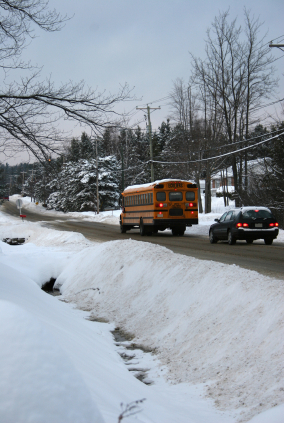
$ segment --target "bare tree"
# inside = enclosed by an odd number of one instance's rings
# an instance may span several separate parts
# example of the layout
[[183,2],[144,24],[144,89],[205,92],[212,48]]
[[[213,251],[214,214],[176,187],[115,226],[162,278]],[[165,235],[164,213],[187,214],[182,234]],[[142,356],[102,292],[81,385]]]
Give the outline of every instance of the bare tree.
[[[26,44],[28,39],[33,38],[35,27],[51,32],[60,30],[68,18],[60,15],[55,11],[48,10],[48,0],[0,0],[0,67],[4,73],[4,81],[0,90],[0,151],[7,155],[12,155],[16,149],[26,149],[39,159],[45,160],[53,152],[58,152],[66,134],[59,128],[62,120],[69,120],[76,123],[89,126],[96,132],[107,126],[112,125],[113,120],[118,118],[114,108],[117,103],[130,98],[130,91],[127,85],[120,87],[116,95],[86,87],[83,81],[78,83],[68,82],[57,87],[50,79],[44,81],[40,81],[40,70],[35,68],[29,63],[24,63],[21,59],[21,53]],[[15,72],[24,70],[28,76],[19,78],[15,77],[14,82],[7,82],[7,71],[10,79]]]
[[[246,40],[244,48],[245,50],[245,56],[244,56],[246,72],[245,82],[244,105],[244,109],[245,115],[244,119],[245,133],[245,138],[249,139],[249,130],[251,124],[255,124],[258,120],[255,116],[255,109],[258,108],[263,99],[271,97],[277,87],[277,80],[273,77],[274,71],[273,65],[274,59],[269,50],[269,46],[264,42],[265,36],[263,36],[259,41],[258,37],[260,29],[263,24],[259,20],[253,16],[251,17],[249,12],[245,7],[244,11]],[[247,153],[245,150],[245,182],[244,187],[246,191],[248,186],[247,173]]]
[[[242,28],[237,25],[236,19],[228,23],[229,11],[221,13],[215,19],[212,24],[212,28],[207,31],[206,52],[206,59],[203,61],[192,56],[193,60],[194,78],[201,88],[205,86],[207,94],[215,100],[216,107],[222,116],[227,141],[233,152],[235,143],[242,139],[244,132],[247,136],[253,109],[263,98],[268,97],[276,86],[276,82],[273,78],[272,59],[264,45],[263,40],[257,41],[260,24],[258,20],[250,17],[249,12],[245,9],[246,29],[246,40],[243,36]],[[239,157],[232,154],[231,163],[234,177],[235,189],[238,195],[237,204],[240,200],[242,188],[242,174],[238,165]]]

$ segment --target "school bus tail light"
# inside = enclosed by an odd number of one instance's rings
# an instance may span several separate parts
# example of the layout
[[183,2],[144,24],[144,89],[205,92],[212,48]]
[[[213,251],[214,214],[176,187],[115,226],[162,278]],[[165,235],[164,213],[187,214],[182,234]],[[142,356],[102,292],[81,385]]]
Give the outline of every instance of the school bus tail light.
[[189,202],[191,203],[185,203],[185,207],[188,208],[197,207],[197,203]]

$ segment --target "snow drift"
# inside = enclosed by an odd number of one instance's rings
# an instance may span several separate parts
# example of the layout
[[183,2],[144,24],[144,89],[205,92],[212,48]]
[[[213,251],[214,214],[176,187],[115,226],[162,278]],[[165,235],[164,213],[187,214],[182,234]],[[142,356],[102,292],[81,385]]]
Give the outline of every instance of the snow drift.
[[110,242],[86,249],[76,255],[69,266],[59,276],[56,283],[65,297],[74,302],[80,307],[91,310],[95,316],[107,318],[135,335],[134,342],[145,344],[157,351],[159,359],[170,368],[168,380],[174,383],[187,382],[192,384],[205,383],[207,396],[214,399],[216,406],[222,409],[235,409],[240,415],[241,421],[246,421],[254,415],[284,401],[283,371],[282,365],[284,341],[283,333],[284,301],[283,281],[271,279],[252,271],[208,261],[202,261],[173,253],[165,248],[156,245],[128,240]]

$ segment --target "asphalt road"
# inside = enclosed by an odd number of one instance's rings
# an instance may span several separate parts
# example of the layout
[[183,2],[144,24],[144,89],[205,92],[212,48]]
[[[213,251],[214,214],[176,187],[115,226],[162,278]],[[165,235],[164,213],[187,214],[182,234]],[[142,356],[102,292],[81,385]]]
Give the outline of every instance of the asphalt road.
[[[101,223],[89,222],[82,219],[75,219],[67,215],[63,215],[59,217],[44,215],[28,211],[23,208],[21,213],[26,214],[28,221],[37,222],[41,221],[43,226],[52,228],[57,230],[79,232],[83,234],[87,239],[98,242],[104,242],[114,240],[128,239],[130,238],[142,242],[150,242],[164,246],[176,253],[182,254],[204,260],[210,260],[228,264],[235,264],[247,269],[254,270],[262,274],[279,279],[284,279],[284,244],[276,241],[271,246],[265,245],[262,240],[249,245],[240,241],[231,247],[227,242],[219,242],[216,244],[210,244],[208,237],[196,235],[190,235],[190,231],[182,237],[174,237],[169,233],[160,232],[156,235],[141,237],[138,230],[132,230],[124,234],[120,234],[119,226],[105,224]],[[16,208],[15,204],[11,202],[6,202],[1,206],[1,211],[15,216],[19,216],[19,212]]]

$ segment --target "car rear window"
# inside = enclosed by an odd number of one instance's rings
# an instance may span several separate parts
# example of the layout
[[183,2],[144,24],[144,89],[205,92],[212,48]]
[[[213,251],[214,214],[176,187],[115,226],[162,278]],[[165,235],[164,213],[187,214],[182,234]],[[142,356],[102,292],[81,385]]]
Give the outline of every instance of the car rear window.
[[254,209],[250,210],[247,210],[243,212],[243,217],[246,218],[250,218],[255,219],[260,218],[264,219],[273,218],[273,217],[270,211],[266,210],[263,210]]

